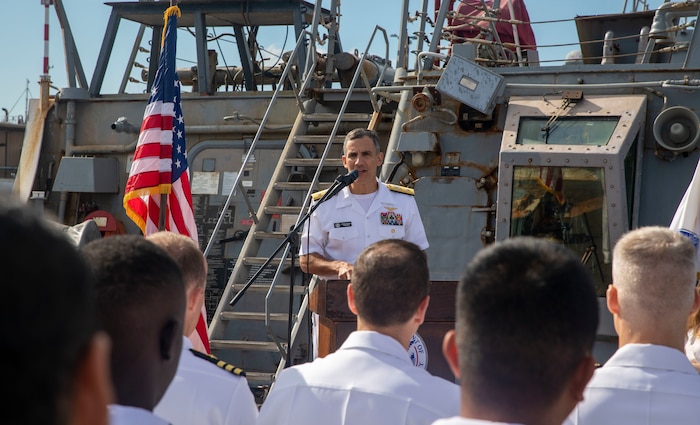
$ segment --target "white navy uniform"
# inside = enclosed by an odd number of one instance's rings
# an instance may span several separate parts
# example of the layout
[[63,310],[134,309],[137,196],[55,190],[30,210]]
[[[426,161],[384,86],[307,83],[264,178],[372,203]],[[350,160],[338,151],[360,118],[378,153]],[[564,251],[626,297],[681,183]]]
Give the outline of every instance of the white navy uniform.
[[433,425],[521,425],[519,424],[515,424],[476,419],[461,417],[452,417],[454,418],[441,419],[433,423]]
[[154,410],[156,414],[168,420],[174,425],[243,425],[256,424],[258,409],[246,378],[242,376],[240,369],[225,370],[226,362],[220,362],[218,367],[215,360],[211,361],[202,357],[208,355],[191,352],[192,345],[187,337],[183,337],[183,346],[176,374],[165,394]]
[[694,425],[700,423],[700,377],[683,352],[669,347],[649,344],[626,344],[615,352],[611,358],[600,368],[596,370],[584,393],[584,400],[580,402],[567,419],[565,424],[582,425],[633,424],[662,425]]
[[109,425],[169,425],[168,421],[156,415],[152,412],[142,408],[115,404],[108,405]]
[[329,425],[384,425],[389,424],[428,425],[439,418],[458,416],[460,409],[460,386],[413,365],[405,348],[395,338],[373,331],[356,331],[352,333],[337,351],[312,362],[290,367],[281,372],[261,408],[258,425],[287,425],[309,423]]
[[[340,260],[353,264],[361,251],[370,244],[385,239],[402,239],[413,243],[423,250],[427,249],[429,245],[416,203],[411,189],[383,183],[378,180],[378,190],[367,212],[360,204],[347,187],[333,197],[321,204],[313,213],[304,227],[300,242],[300,255],[306,255],[310,253],[317,253],[330,260]],[[337,276],[319,276],[326,280],[337,279]],[[318,198],[325,192],[318,192],[314,198]]]

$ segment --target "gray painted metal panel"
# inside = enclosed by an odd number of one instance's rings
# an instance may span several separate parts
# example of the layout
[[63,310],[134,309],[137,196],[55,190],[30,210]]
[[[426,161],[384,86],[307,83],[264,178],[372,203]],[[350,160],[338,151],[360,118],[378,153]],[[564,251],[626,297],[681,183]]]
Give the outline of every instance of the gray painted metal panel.
[[504,80],[501,75],[458,56],[452,56],[437,84],[437,90],[462,102],[485,114],[490,114],[495,105],[496,98],[501,95],[504,87]]

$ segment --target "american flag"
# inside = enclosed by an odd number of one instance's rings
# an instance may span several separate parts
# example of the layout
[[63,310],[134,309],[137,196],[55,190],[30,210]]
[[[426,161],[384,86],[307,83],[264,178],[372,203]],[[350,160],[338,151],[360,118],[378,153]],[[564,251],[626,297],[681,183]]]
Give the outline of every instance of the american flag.
[[699,247],[700,243],[700,162],[698,162],[692,179],[686,191],[679,204],[669,227],[673,229],[677,230],[689,238],[694,244],[696,248],[696,267],[698,267],[698,276],[700,279],[700,251]]
[[[193,213],[191,189],[186,149],[184,121],[181,106],[180,82],[175,71],[175,64],[177,37],[177,19],[180,15],[180,10],[176,5],[167,9],[164,14],[165,23],[159,65],[145,111],[137,145],[126,186],[123,202],[126,213],[139,227],[145,236],[160,231],[161,195],[167,195],[164,228],[165,230],[189,236],[198,243],[198,235]],[[190,337],[194,346],[209,353],[210,349],[207,335],[206,314],[204,308],[194,334]]]
[[552,194],[560,205],[562,205],[566,202],[566,198],[563,192],[563,185],[564,181],[561,167],[540,167],[538,182],[542,187],[546,191]]

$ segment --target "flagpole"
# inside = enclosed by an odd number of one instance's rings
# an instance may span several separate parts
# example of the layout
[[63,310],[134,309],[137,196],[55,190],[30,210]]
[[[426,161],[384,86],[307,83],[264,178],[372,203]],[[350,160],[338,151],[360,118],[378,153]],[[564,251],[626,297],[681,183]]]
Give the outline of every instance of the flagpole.
[[[166,214],[167,210],[166,205],[167,207],[168,195],[166,194],[161,194],[160,205],[161,205],[160,209],[158,229],[161,230],[165,230]],[[170,6],[177,6],[177,0],[170,0]]]
[[165,226],[167,207],[168,198],[168,194],[161,194],[160,197],[160,203],[159,220],[158,229],[162,231],[163,230],[165,230]]

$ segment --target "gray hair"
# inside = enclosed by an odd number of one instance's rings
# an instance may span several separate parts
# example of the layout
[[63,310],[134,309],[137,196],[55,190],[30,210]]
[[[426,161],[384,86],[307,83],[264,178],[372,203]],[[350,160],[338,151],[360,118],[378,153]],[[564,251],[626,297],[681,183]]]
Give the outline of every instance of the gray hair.
[[634,315],[634,320],[645,321],[655,321],[661,317],[682,315],[686,316],[693,302],[696,279],[696,251],[692,242],[678,231],[659,226],[646,226],[628,232],[616,243],[613,253],[613,285],[617,288],[619,301],[623,309]]
[[369,137],[373,140],[375,148],[377,153],[381,152],[381,149],[378,134],[374,131],[369,129],[363,128],[356,128],[347,133],[344,140],[343,145],[343,155],[346,151],[346,148],[349,141],[365,137]]

